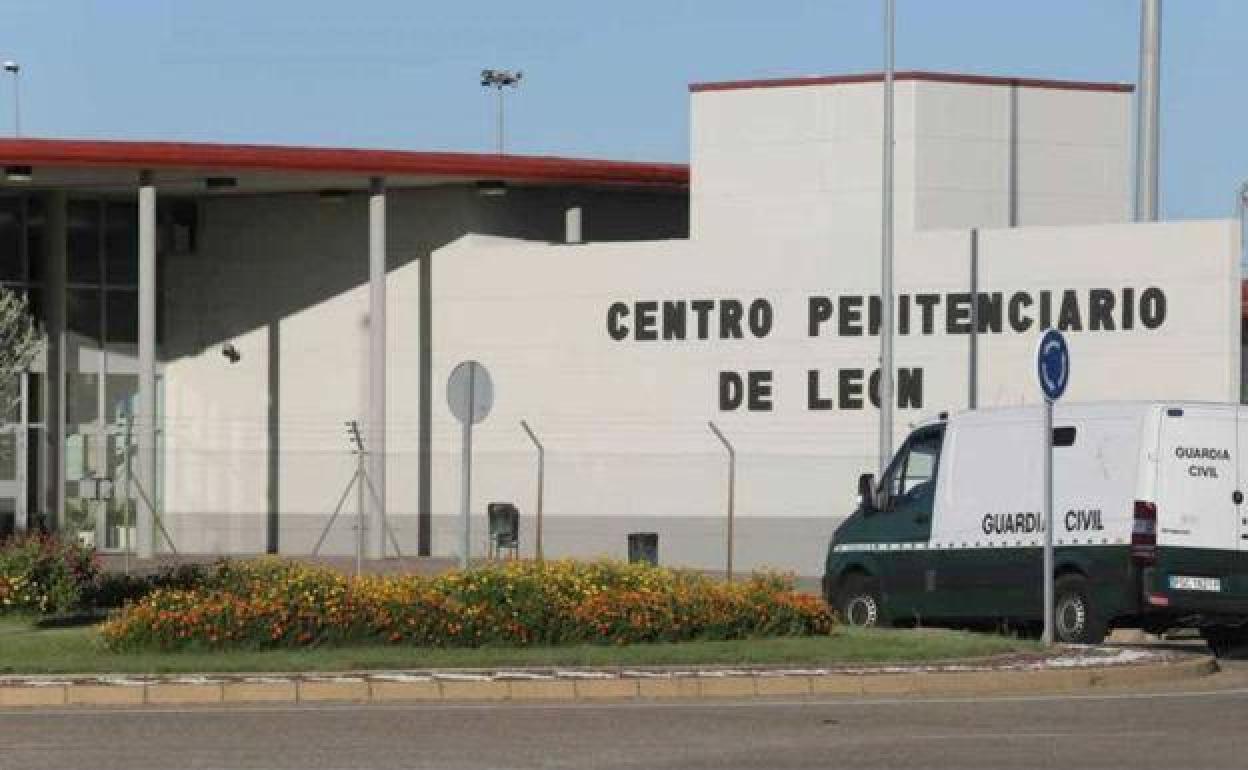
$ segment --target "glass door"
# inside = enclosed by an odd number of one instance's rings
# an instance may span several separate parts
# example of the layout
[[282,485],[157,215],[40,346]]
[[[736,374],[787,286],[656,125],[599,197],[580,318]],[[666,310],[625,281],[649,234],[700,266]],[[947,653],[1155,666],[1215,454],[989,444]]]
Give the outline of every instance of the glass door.
[[96,547],[107,552],[134,549],[134,486],[127,481],[133,465],[134,439],[131,420],[137,387],[137,212],[132,202],[72,199],[67,210],[66,364],[65,383],[66,390],[64,524],[90,534]]

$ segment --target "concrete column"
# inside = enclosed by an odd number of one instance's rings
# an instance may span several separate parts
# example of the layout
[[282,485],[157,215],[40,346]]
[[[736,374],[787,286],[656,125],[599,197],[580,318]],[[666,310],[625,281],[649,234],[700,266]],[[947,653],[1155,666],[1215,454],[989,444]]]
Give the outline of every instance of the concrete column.
[[138,478],[142,491],[138,496],[136,530],[136,542],[139,559],[154,556],[156,542],[154,522],[156,513],[152,508],[156,493],[156,420],[157,414],[156,375],[156,191],[152,173],[145,171],[141,173],[138,197],[138,244],[139,270],[138,293],[139,316],[138,351],[139,383],[135,427],[137,432]]
[[583,242],[583,211],[581,206],[570,206],[565,211],[565,242],[571,244],[578,244]]
[[366,440],[369,453],[368,473],[373,493],[370,497],[366,550],[368,559],[384,558],[386,551],[386,379],[387,375],[386,336],[386,233],[386,196],[384,179],[371,178],[368,204],[369,304],[368,410]]
[[67,226],[67,194],[63,191],[51,191],[44,198],[46,214],[45,247],[42,257],[46,259],[46,318],[48,342],[46,352],[46,439],[47,443],[44,498],[46,509],[49,513],[47,524],[59,530],[65,502],[65,473],[64,460],[66,399],[64,383],[66,368],[65,328],[66,324]]

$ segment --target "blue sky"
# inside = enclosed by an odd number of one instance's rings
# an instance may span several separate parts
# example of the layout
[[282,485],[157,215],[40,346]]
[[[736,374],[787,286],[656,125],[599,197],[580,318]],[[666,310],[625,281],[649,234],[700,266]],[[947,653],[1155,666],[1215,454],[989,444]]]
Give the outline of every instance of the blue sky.
[[[526,81],[508,101],[508,150],[525,153],[684,161],[688,152],[688,82],[880,69],[880,0],[626,0],[622,2],[534,0],[456,2],[421,0],[7,0],[0,9],[0,53],[23,64],[23,123],[27,135],[285,143],[478,151],[492,146],[493,105],[476,80],[481,67],[523,68]],[[1139,0],[898,0],[898,67],[903,68],[1133,82],[1136,77]],[[1248,3],[1241,0],[1170,0],[1164,5],[1162,214],[1169,218],[1228,216],[1240,181],[1248,177],[1248,108],[1240,53],[1248,39]],[[10,83],[0,89],[0,130],[10,125]]]

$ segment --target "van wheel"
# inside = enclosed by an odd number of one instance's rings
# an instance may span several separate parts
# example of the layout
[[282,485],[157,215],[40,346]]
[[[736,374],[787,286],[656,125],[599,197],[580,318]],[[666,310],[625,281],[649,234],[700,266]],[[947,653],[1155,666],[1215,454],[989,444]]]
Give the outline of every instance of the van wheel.
[[1107,627],[1096,611],[1090,597],[1086,579],[1078,575],[1066,575],[1057,579],[1055,586],[1054,613],[1054,637],[1057,642],[1075,644],[1100,644],[1106,636]]
[[849,627],[870,628],[883,625],[883,608],[877,579],[857,573],[847,578],[837,598],[835,609],[842,623]]
[[1232,652],[1239,652],[1243,648],[1248,647],[1248,627],[1234,628],[1218,626],[1200,628],[1201,635],[1215,656],[1220,658],[1229,656]]

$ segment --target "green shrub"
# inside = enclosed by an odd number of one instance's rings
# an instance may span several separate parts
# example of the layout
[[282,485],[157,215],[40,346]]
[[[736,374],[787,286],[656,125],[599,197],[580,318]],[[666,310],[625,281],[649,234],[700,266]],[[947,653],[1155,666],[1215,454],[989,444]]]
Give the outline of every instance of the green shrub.
[[398,643],[432,647],[521,646],[578,643],[622,643],[822,634],[831,631],[832,617],[819,597],[795,592],[790,578],[766,574],[738,583],[722,583],[696,573],[608,561],[509,562],[437,576],[368,576],[350,579],[331,570],[272,559],[249,562],[223,562],[207,574],[196,588],[162,588],[126,607],[102,628],[103,639],[112,649],[269,648],[364,642]]
[[76,543],[49,535],[32,533],[16,535],[0,542],[0,614],[12,612],[35,612],[45,614],[62,614],[76,611],[82,608],[99,574],[93,551]]

